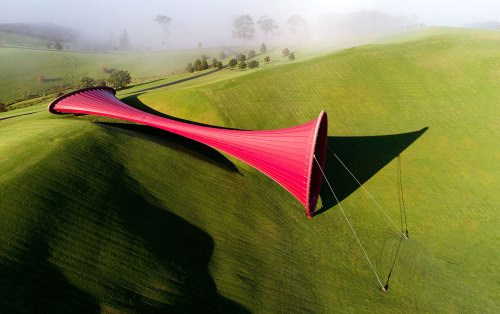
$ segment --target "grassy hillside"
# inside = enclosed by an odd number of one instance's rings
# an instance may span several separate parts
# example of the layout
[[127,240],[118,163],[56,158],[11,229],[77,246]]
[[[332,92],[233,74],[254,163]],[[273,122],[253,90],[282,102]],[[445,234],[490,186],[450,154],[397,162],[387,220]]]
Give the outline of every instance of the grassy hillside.
[[271,129],[293,126],[316,118],[321,110],[329,112],[329,145],[363,182],[398,225],[405,215],[398,203],[398,154],[401,172],[410,240],[400,240],[396,231],[330,154],[325,168],[380,277],[390,286],[387,293],[382,292],[336,204],[325,188],[322,192],[320,214],[309,220],[299,202],[272,180],[238,160],[191,141],[146,127],[96,117],[52,116],[41,106],[0,114],[0,305],[2,311],[12,310],[56,312],[71,308],[73,312],[175,310],[179,311],[324,312],[350,311],[379,312],[494,312],[499,308],[498,294],[500,278],[498,192],[500,186],[498,106],[500,102],[500,33],[446,30],[446,35],[430,35],[398,42],[358,47],[320,57],[247,72],[230,71],[143,93],[126,95],[127,90],[118,94],[126,103],[197,122],[248,129]]
[[[36,93],[73,82],[85,76],[96,78],[105,78],[109,75],[102,72],[102,68],[128,70],[134,79],[142,79],[177,74],[184,71],[187,64],[204,54],[208,56],[218,58],[219,49],[192,50],[163,52],[105,53],[93,53],[58,51],[10,48],[0,48],[0,101],[7,102],[29,92]],[[37,81],[39,74],[45,78],[45,82],[41,83]]]
[[49,42],[48,40],[33,37],[24,35],[0,31],[0,46],[5,47],[22,47],[31,48],[46,49]]

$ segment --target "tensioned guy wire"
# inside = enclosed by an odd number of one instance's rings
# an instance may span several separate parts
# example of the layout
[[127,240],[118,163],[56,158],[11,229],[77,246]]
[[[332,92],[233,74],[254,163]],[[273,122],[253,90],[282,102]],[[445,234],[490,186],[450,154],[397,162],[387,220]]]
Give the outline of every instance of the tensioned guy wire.
[[[401,169],[401,157],[402,156],[398,155],[398,187],[399,197],[400,207],[400,211],[402,211],[404,215],[404,221],[406,236],[407,239],[408,237],[408,227],[406,213],[406,208],[404,198]],[[403,227],[403,215],[401,215],[401,224]]]
[[394,226],[402,235],[405,239],[409,239],[397,225],[383,209],[374,198],[366,189],[354,175],[341,160],[327,145],[328,150],[337,158],[337,159],[349,173],[360,186],[373,201],[384,215],[387,217]]
[[365,251],[363,246],[357,235],[344,210],[335,193],[318,161],[314,155],[314,158],[326,181],[337,203],[350,227],[351,230],[355,237],[365,256],[369,264],[379,283],[383,291],[387,291],[386,290],[379,277],[374,267]]

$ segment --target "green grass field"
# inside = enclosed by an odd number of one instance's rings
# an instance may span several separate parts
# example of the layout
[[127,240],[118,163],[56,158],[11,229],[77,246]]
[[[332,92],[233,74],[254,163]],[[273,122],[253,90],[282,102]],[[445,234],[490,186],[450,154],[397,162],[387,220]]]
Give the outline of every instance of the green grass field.
[[[432,29],[403,38],[290,62],[280,62],[258,70],[236,71],[226,70],[180,84],[131,95],[143,85],[120,91],[117,96],[132,105],[200,123],[254,130],[290,127],[315,119],[321,110],[326,110],[329,118],[329,145],[364,183],[399,226],[403,217],[398,198],[398,154],[410,240],[404,240],[330,154],[327,159],[326,172],[384,284],[388,283],[388,293],[382,292],[346,222],[327,189],[322,189],[320,214],[309,220],[299,202],[266,176],[234,158],[172,134],[121,121],[89,116],[54,116],[45,111],[46,104],[0,114],[0,311],[32,312],[192,312],[470,312],[493,313],[498,311],[500,286],[499,179],[500,32]],[[143,86],[161,85],[161,80]]]
[[[182,74],[187,64],[204,54],[210,57],[209,62],[214,57],[218,59],[219,49],[187,50],[156,52],[141,52],[125,53],[121,52],[101,53],[57,51],[51,50],[21,49],[16,48],[0,47],[0,101],[9,102],[25,94],[32,93],[41,93],[46,90],[57,88],[62,85],[66,85],[74,82],[85,76],[96,78],[107,78],[109,74],[102,73],[102,67],[106,67],[108,70],[117,69],[129,71],[134,80],[142,81],[149,79]],[[42,84],[38,81],[39,74],[43,76],[45,80]],[[226,63],[230,58],[221,60]],[[226,50],[227,55],[230,51]]]

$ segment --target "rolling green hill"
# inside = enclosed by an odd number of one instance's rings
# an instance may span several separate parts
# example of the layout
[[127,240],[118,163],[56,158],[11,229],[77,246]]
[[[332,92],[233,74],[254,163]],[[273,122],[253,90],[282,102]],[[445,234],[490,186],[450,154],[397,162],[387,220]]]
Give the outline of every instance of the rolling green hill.
[[[388,293],[382,292],[347,224],[327,189],[322,189],[319,215],[307,220],[304,208],[285,190],[257,170],[229,156],[180,137],[143,126],[93,116],[57,116],[47,113],[44,105],[0,113],[0,311],[91,312],[107,311],[134,312],[339,312],[496,312],[499,306],[500,271],[500,221],[498,216],[500,164],[498,110],[500,102],[500,33],[448,29],[387,43],[361,46],[318,57],[252,71],[224,71],[199,79],[146,92],[124,95],[139,88],[120,91],[117,96],[131,105],[201,123],[255,130],[289,127],[315,119],[321,110],[326,110],[329,118],[329,147],[349,166],[399,226],[406,214],[410,240],[400,240],[398,233],[329,153],[325,170],[384,284],[388,284]],[[405,210],[399,204],[397,171],[401,171]]]
[[47,45],[50,41],[25,35],[18,34],[5,32],[0,29],[0,46],[5,47],[20,47],[27,48],[42,49],[46,49]]
[[[212,58],[217,58],[221,49],[214,49],[156,52],[138,52],[124,53],[120,52],[100,53],[61,51],[28,49],[10,48],[0,48],[0,101],[7,102],[29,93],[41,93],[46,90],[70,84],[85,76],[96,78],[107,78],[108,74],[103,73],[102,68],[128,70],[134,79],[140,80],[183,73],[187,64],[204,54]],[[46,80],[42,83],[36,81],[41,74]]]

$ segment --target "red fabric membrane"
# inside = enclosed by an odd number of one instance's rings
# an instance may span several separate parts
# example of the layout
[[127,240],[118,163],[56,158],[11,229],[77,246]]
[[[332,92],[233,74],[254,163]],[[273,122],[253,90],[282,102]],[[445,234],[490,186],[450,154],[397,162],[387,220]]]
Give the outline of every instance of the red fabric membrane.
[[327,117],[326,112],[322,111],[317,119],[298,126],[277,130],[257,131],[230,130],[190,124],[161,117],[141,111],[122,102],[115,97],[115,90],[108,87],[93,87],[75,91],[64,95],[53,101],[48,108],[51,113],[58,114],[88,114],[112,117],[144,124],[171,132],[197,141],[222,151],[254,167],[274,180],[287,190],[304,205],[308,216],[312,217],[316,208],[322,180],[322,173],[313,158],[315,156],[322,168],[324,168],[327,138]]

